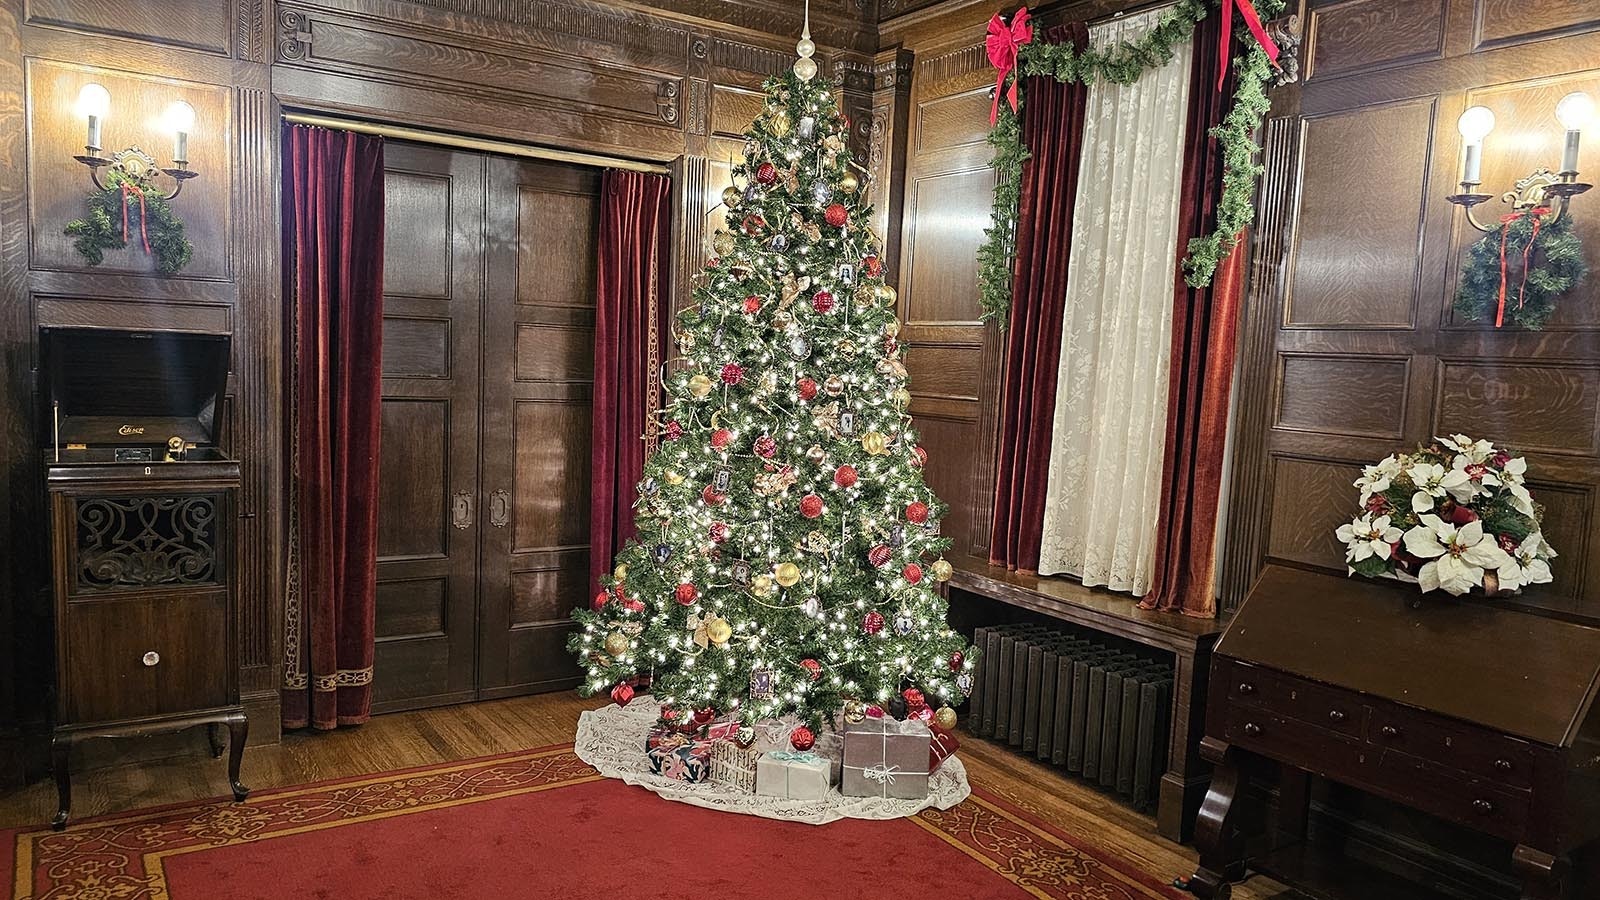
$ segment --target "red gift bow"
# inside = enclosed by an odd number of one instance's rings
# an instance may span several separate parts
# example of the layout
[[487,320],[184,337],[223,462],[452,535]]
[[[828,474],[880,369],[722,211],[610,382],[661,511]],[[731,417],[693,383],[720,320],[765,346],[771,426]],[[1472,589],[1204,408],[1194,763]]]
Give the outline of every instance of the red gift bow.
[[1233,9],[1236,4],[1254,38],[1265,52],[1272,64],[1276,66],[1281,51],[1267,32],[1251,0],[1221,0],[1222,22],[1220,39],[1219,70],[1217,85],[1218,92],[1222,92],[1231,61],[1230,44],[1233,28]]
[[1540,229],[1543,215],[1548,214],[1549,208],[1537,207],[1527,211],[1508,214],[1501,217],[1500,280],[1495,327],[1502,327],[1507,293],[1507,238],[1510,224],[1528,215],[1534,216],[1532,229],[1528,242],[1523,251],[1523,261],[1522,278],[1519,287],[1518,309],[1523,307],[1528,266],[1532,250]]
[[1018,85],[1014,79],[1007,92],[1004,80],[1014,71],[1019,48],[1031,42],[1033,36],[1031,27],[1028,23],[1028,9],[1022,6],[1015,13],[1008,28],[998,12],[989,21],[986,45],[988,59],[997,70],[997,78],[991,112],[991,126],[996,125],[998,117],[998,108],[1002,92],[1006,92],[1011,109],[1015,113],[1018,109]]
[[122,230],[123,242],[127,243],[129,226],[128,217],[128,200],[130,192],[138,197],[140,208],[139,222],[142,244],[147,255],[151,252],[146,227],[146,207],[144,190],[123,180],[121,184]]

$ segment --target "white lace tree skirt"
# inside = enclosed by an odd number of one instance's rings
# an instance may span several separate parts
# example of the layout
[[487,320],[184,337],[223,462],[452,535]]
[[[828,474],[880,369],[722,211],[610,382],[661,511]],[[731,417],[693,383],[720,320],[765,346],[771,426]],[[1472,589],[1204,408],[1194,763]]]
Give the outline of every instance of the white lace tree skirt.
[[657,707],[648,696],[640,696],[627,707],[612,706],[581,713],[574,747],[578,757],[607,777],[620,779],[628,784],[643,787],[669,800],[730,812],[819,825],[845,818],[881,820],[910,816],[926,808],[951,809],[971,794],[964,767],[958,756],[947,759],[931,777],[928,797],[918,800],[846,797],[839,793],[837,786],[821,801],[798,801],[743,793],[716,782],[688,783],[651,774],[645,751],[646,736],[657,720]]

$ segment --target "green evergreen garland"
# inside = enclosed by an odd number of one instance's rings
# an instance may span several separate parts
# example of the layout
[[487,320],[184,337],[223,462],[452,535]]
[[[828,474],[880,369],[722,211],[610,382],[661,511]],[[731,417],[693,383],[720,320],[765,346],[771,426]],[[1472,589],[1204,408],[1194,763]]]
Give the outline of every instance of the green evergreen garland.
[[[1557,298],[1574,288],[1587,274],[1580,240],[1571,230],[1571,217],[1565,217],[1553,224],[1541,223],[1536,236],[1534,230],[1535,215],[1524,215],[1491,232],[1473,244],[1464,263],[1454,305],[1457,314],[1467,322],[1494,322],[1500,302],[1502,245],[1511,274],[1507,277],[1505,321],[1530,330],[1541,330],[1554,312]],[[1531,244],[1525,277],[1518,264]]]
[[[1248,49],[1233,61],[1238,72],[1233,106],[1223,123],[1209,133],[1219,141],[1224,162],[1223,189],[1216,208],[1217,228],[1210,234],[1190,240],[1185,264],[1187,283],[1195,287],[1208,286],[1220,261],[1232,250],[1240,231],[1251,223],[1254,213],[1254,186],[1263,169],[1255,160],[1260,148],[1255,135],[1270,104],[1265,92],[1274,70],[1271,62],[1252,36],[1240,35]],[[1192,38],[1196,27],[1218,0],[1180,0],[1148,33],[1134,41],[1122,41],[1106,48],[1078,47],[1035,40],[1018,48],[1017,68],[1010,78],[1047,75],[1062,81],[1085,83],[1097,80],[1120,84],[1135,82],[1145,70],[1169,63],[1177,45]],[[1021,135],[1020,108],[1015,112],[1002,102],[997,123],[987,138],[995,152],[993,164],[996,174],[992,220],[978,253],[982,320],[1005,324],[1009,314],[1022,167],[1028,156]],[[1264,0],[1256,6],[1264,21],[1283,10],[1284,0]]]
[[[145,218],[143,226],[149,241],[150,252],[161,274],[173,275],[182,269],[192,258],[193,245],[186,239],[183,222],[176,217],[167,201],[146,183],[113,169],[106,178],[104,188],[91,193],[87,199],[88,215],[67,224],[63,233],[75,239],[74,246],[90,265],[101,264],[106,250],[126,247],[126,238],[122,232],[124,196],[121,190],[124,184],[144,192],[143,211]],[[138,198],[130,195],[127,199],[128,237],[139,235],[141,206]]]

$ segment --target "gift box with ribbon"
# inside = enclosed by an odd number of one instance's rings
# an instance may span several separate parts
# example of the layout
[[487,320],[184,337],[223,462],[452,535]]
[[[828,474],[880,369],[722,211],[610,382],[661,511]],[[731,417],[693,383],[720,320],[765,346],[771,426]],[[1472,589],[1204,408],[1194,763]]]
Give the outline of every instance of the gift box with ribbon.
[[930,762],[932,734],[927,725],[918,720],[900,721],[888,718],[867,718],[860,722],[846,722],[843,738],[843,762],[841,790],[846,796],[915,799],[925,798],[929,790]]
[[710,761],[713,748],[719,741],[698,739],[669,728],[654,728],[647,736],[645,748],[651,772],[671,779],[693,783],[707,780],[710,774]]
[[741,748],[734,740],[718,740],[714,745],[711,758],[711,781],[743,793],[754,793],[756,788],[757,763],[763,752],[753,745]]
[[826,797],[833,785],[833,761],[813,751],[778,750],[763,752],[757,761],[756,776],[756,795],[799,800],[820,800]]
[[931,729],[931,736],[929,760],[929,772],[935,772],[944,761],[954,755],[959,746],[959,741],[954,733],[934,725]]

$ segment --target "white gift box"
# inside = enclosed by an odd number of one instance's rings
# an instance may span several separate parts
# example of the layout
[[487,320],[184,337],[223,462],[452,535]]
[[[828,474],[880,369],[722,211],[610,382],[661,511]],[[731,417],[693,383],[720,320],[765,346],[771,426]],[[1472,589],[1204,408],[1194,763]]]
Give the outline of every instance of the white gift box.
[[779,751],[764,752],[757,761],[756,776],[756,795],[799,800],[822,800],[833,786],[834,761],[813,751]]

